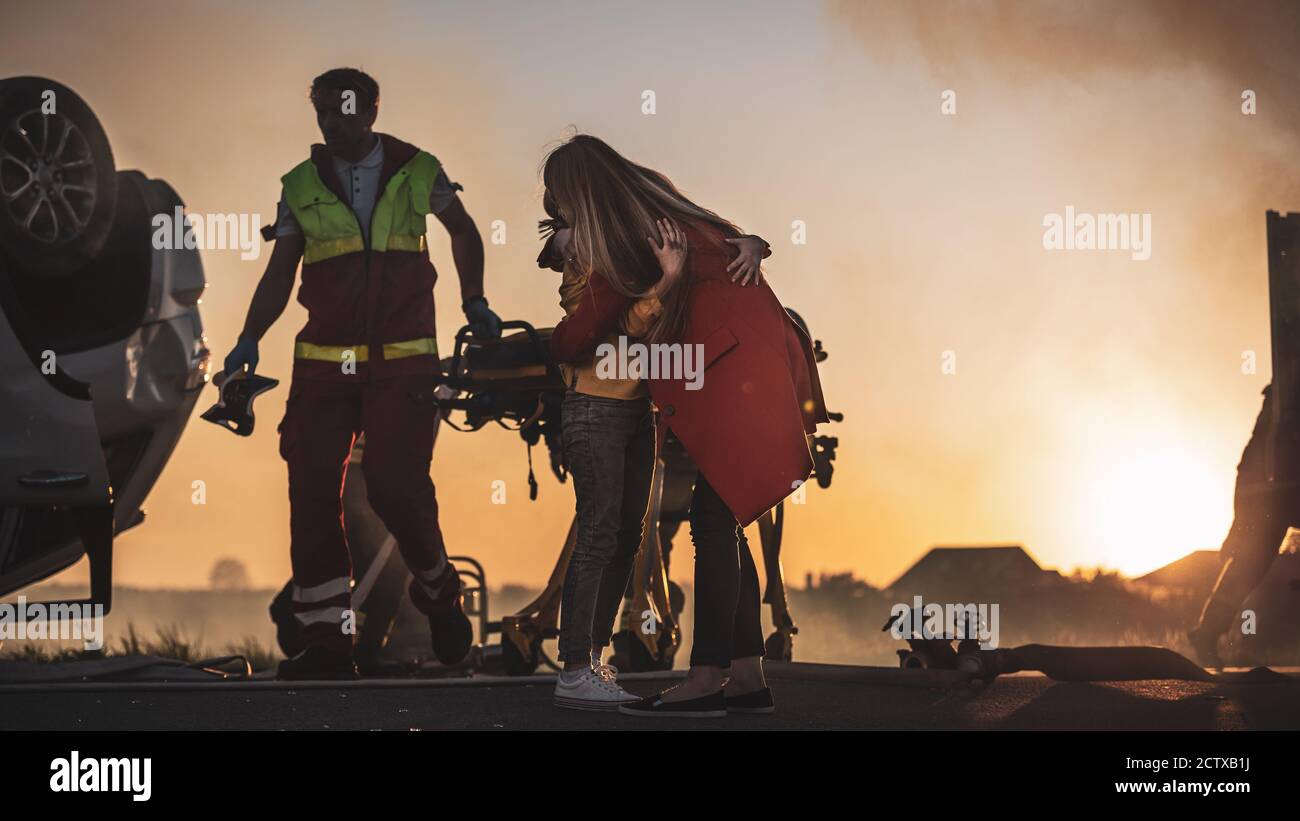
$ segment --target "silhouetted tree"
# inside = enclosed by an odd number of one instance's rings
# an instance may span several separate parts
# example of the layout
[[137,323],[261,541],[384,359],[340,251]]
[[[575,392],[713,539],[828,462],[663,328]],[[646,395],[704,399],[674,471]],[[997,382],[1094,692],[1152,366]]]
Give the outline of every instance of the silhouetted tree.
[[240,561],[233,558],[223,558],[215,562],[210,573],[210,585],[213,590],[234,591],[249,589],[250,585],[249,575],[246,566]]

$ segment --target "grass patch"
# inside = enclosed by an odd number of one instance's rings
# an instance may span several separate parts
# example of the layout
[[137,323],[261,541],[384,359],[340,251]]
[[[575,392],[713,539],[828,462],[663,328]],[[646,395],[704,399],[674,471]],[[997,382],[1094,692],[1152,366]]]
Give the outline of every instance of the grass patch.
[[0,660],[46,663],[58,663],[101,659],[111,657],[150,656],[179,660],[188,663],[224,656],[242,655],[256,671],[271,669],[277,664],[280,657],[278,651],[263,644],[253,636],[246,636],[222,647],[210,648],[204,644],[201,632],[191,635],[181,624],[160,625],[152,637],[140,634],[133,623],[128,623],[125,634],[117,638],[116,642],[100,650],[85,650],[80,648],[56,645],[47,642],[27,641],[0,648]]

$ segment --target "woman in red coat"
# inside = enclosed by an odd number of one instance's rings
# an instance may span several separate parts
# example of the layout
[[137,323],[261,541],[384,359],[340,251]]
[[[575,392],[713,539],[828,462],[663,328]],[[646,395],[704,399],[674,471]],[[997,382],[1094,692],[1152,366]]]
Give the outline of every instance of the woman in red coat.
[[[813,464],[806,438],[826,417],[810,341],[759,276],[752,285],[734,284],[732,242],[743,235],[733,224],[686,199],[664,175],[630,162],[597,138],[579,134],[549,154],[542,174],[547,193],[572,231],[573,264],[592,274],[581,304],[556,327],[550,343],[552,356],[560,362],[584,361],[595,351],[600,374],[601,343],[627,321],[630,311],[652,320],[644,339],[652,360],[681,366],[643,374],[657,409],[660,434],[671,428],[699,468],[689,519],[696,552],[694,644],[690,671],[683,684],[619,711],[640,715],[719,716],[731,712],[770,712],[773,704],[762,673],[761,605],[756,568],[738,530],[781,501],[811,475]],[[612,366],[607,372],[628,374]]]

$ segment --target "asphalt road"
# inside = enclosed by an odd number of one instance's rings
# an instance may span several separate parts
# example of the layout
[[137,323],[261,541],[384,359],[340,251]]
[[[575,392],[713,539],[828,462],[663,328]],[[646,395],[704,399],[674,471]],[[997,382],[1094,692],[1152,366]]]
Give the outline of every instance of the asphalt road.
[[[1063,684],[1033,673],[1006,676],[984,686],[890,686],[854,673],[867,669],[796,665],[774,667],[771,681],[779,712],[770,716],[733,716],[718,720],[645,719],[558,709],[551,705],[552,678],[478,679],[447,681],[366,681],[341,685],[323,683],[287,685],[274,682],[182,684],[72,684],[16,687],[0,684],[0,730],[341,730],[431,730],[774,729],[946,729],[1189,730],[1300,729],[1300,683],[1240,684],[1174,681]],[[628,677],[627,689],[649,695],[672,681],[668,678]]]

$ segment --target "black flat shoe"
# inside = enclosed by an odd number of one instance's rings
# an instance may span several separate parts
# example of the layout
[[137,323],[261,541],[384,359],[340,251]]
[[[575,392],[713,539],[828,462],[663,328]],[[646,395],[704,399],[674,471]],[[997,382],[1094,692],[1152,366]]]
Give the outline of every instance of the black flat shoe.
[[619,705],[619,712],[623,715],[657,717],[694,718],[724,718],[727,713],[726,700],[721,689],[715,693],[694,699],[672,702],[663,701],[661,693],[632,703]]
[[359,676],[352,655],[333,652],[318,646],[310,646],[298,655],[280,662],[277,671],[277,679],[283,681],[357,680]]
[[737,696],[725,696],[725,706],[728,713],[753,714],[770,714],[775,711],[774,702],[770,688],[766,688]]

